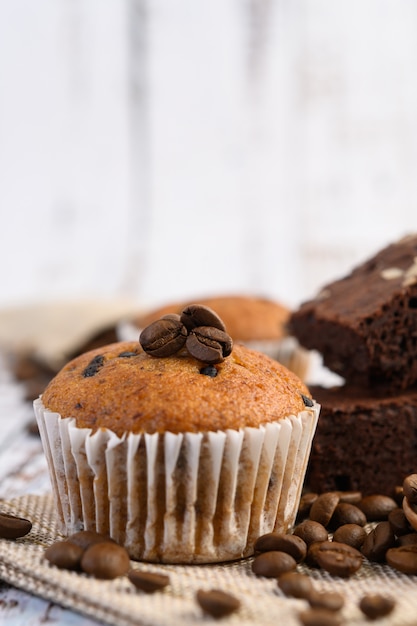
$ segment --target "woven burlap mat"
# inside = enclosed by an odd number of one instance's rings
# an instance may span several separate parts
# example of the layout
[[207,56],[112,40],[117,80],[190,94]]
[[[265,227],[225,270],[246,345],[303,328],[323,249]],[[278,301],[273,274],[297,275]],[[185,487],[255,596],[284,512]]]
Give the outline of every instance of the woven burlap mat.
[[[101,581],[82,574],[56,569],[43,558],[45,547],[61,537],[57,531],[56,518],[52,497],[28,495],[11,501],[0,503],[0,511],[28,518],[34,523],[29,535],[16,541],[0,540],[0,578],[10,584],[100,621],[119,626],[131,626],[200,625],[213,619],[203,614],[195,599],[196,590],[217,588],[230,592],[241,600],[240,610],[221,621],[228,624],[276,626],[278,622],[288,626],[299,625],[297,614],[307,606],[306,601],[286,598],[278,588],[275,580],[255,577],[251,571],[251,559],[224,565],[208,566],[163,566],[132,562],[132,567],[170,574],[170,585],[162,591],[149,595],[136,590],[125,576],[111,581]],[[324,572],[299,566],[299,570],[309,574],[318,590],[337,590],[345,596],[346,602],[341,614],[346,624],[369,624],[358,608],[358,602],[365,593],[380,593],[392,596],[396,599],[396,606],[391,616],[377,621],[379,625],[412,626],[417,625],[417,576],[402,575],[387,566],[365,563],[359,572],[348,580],[332,577]]]

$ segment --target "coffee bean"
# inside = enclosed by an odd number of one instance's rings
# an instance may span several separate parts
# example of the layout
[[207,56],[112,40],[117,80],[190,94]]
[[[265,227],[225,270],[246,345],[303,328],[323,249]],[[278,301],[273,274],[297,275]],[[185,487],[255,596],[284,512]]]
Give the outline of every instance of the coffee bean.
[[393,530],[394,534],[398,537],[407,534],[411,532],[411,527],[406,517],[402,508],[396,508],[391,511],[388,516],[388,520]]
[[341,526],[334,532],[333,536],[333,540],[340,543],[344,543],[359,550],[361,547],[367,535],[366,531],[363,527],[356,524],[346,524]]
[[91,361],[88,365],[83,371],[83,377],[91,377],[97,374],[99,370],[100,370],[104,363],[104,356],[100,355],[96,355]]
[[331,520],[332,527],[338,527],[347,524],[354,524],[360,526],[365,526],[367,522],[366,517],[362,510],[357,506],[353,504],[341,502],[337,505]]
[[351,546],[333,541],[328,541],[320,544],[315,555],[317,561],[320,567],[327,571],[332,575],[346,578],[352,576],[361,567],[363,560],[362,554],[357,550]]
[[362,492],[358,491],[339,491],[337,492],[338,494],[340,499],[340,503],[344,502],[342,503],[356,504],[361,501],[362,497]]
[[417,505],[409,502],[408,498],[404,497],[402,507],[406,518],[409,523],[414,530],[417,530]]
[[417,532],[413,532],[408,534],[399,536],[398,538],[398,542],[399,546],[417,544]]
[[312,493],[306,493],[302,495],[300,501],[297,514],[297,519],[302,519],[308,516],[312,505],[317,498],[319,494],[310,492]]
[[211,308],[197,304],[191,304],[183,309],[180,318],[187,330],[190,331],[197,327],[212,327],[220,330],[226,332],[226,328],[223,322],[217,314]]
[[345,601],[343,595],[335,591],[326,591],[322,592],[314,591],[307,598],[309,603],[311,607],[316,608],[326,609],[330,611],[339,611],[344,605]]
[[196,599],[204,613],[216,618],[221,618],[230,614],[238,610],[241,604],[238,598],[221,590],[215,589],[207,591],[199,589],[196,594]]
[[363,555],[369,560],[375,562],[384,562],[387,550],[395,545],[395,536],[391,526],[388,521],[378,523],[376,527],[369,532],[364,541],[361,550]]
[[58,541],[49,546],[45,551],[45,558],[53,565],[61,569],[74,570],[79,570],[82,556],[84,552],[83,548],[67,540],[65,541]]
[[300,598],[307,598],[313,590],[313,584],[309,576],[294,571],[290,571],[279,576],[277,585],[285,595],[289,597]]
[[79,546],[85,550],[92,545],[103,542],[113,541],[109,536],[90,530],[82,530],[68,536],[67,540]]
[[380,494],[374,494],[372,495],[366,496],[358,503],[358,507],[363,511],[368,521],[378,521],[387,520],[389,512],[397,507],[397,503],[391,497]]
[[395,602],[392,598],[383,596],[379,594],[370,594],[362,597],[359,603],[359,607],[362,611],[369,619],[374,620],[390,614],[395,606]]
[[85,550],[81,559],[81,567],[83,571],[100,579],[112,579],[125,574],[130,570],[130,562],[128,553],[123,547],[113,542],[102,542],[93,544]]
[[389,565],[400,572],[411,575],[417,575],[417,544],[411,544],[389,549],[386,554],[386,560]]
[[326,528],[332,517],[339,502],[340,496],[335,492],[327,492],[319,495],[312,505],[310,511],[310,520],[315,521],[321,524]]
[[318,522],[309,519],[303,521],[294,528],[293,534],[302,538],[308,546],[312,543],[324,541],[328,540],[328,532],[322,524]]
[[307,546],[303,539],[295,535],[271,532],[261,536],[257,540],[254,547],[255,551],[263,552],[276,551],[281,551],[291,555],[297,562],[301,562],[305,558],[307,551]]
[[403,489],[402,485],[400,486],[396,486],[394,489],[393,498],[397,503],[398,506],[401,506],[404,495]]
[[170,583],[170,579],[168,575],[146,571],[142,571],[135,569],[133,569],[128,572],[128,578],[136,588],[147,593],[152,593],[160,590],[166,587]]
[[9,539],[16,539],[24,536],[28,534],[32,528],[32,524],[29,520],[5,513],[0,513],[0,538]]
[[208,326],[200,326],[193,329],[188,336],[186,340],[186,347],[191,356],[199,360],[209,364],[213,364],[220,363],[225,357],[229,356],[232,350],[233,342],[229,335],[225,332],[216,328]]
[[342,622],[340,616],[336,613],[329,611],[325,609],[315,609],[311,608],[303,611],[298,614],[299,620],[303,626],[340,626]]
[[185,344],[187,333],[185,326],[180,322],[173,319],[159,319],[147,326],[140,334],[139,341],[144,351],[149,354],[155,357],[162,358],[171,356],[177,353]]
[[314,542],[310,543],[307,550],[307,554],[305,560],[305,564],[312,568],[319,568],[320,566],[317,560],[316,555],[320,546],[323,542],[319,541],[321,542]]
[[283,573],[294,570],[297,564],[294,558],[290,555],[281,551],[272,551],[268,552],[265,552],[255,557],[252,563],[252,571],[255,575],[270,578],[277,578]]
[[417,474],[411,474],[404,479],[403,484],[403,491],[404,495],[408,500],[412,504],[417,504]]

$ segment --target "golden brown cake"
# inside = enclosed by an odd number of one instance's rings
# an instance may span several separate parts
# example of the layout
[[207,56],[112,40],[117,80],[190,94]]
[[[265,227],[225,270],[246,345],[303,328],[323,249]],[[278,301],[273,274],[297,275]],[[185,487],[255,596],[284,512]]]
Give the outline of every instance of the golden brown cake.
[[[286,325],[290,315],[290,310],[282,304],[269,299],[251,296],[235,295],[233,296],[216,296],[198,299],[199,304],[209,307],[215,311],[225,323],[229,333],[235,341],[245,342],[252,341],[281,339],[287,335]],[[138,316],[133,320],[138,328],[144,328],[157,319],[168,313],[180,313],[186,305],[191,304],[193,301],[180,302],[168,304]]]
[[49,384],[42,396],[44,405],[64,417],[74,417],[79,428],[108,428],[120,437],[125,433],[195,432],[258,427],[266,422],[278,420],[290,414],[297,414],[305,408],[302,395],[311,397],[307,388],[294,374],[275,361],[242,345],[235,345],[232,355],[216,366],[217,376],[201,375],[202,363],[187,354],[165,358],[153,358],[143,351],[137,342],[120,342],[86,353],[69,362]]
[[[53,490],[64,534],[87,528],[108,534],[127,548],[132,558],[167,563],[221,562],[251,555],[256,537],[272,530],[286,531],[294,522],[319,409],[303,383],[283,366],[266,356],[240,345],[229,346],[220,361],[209,365],[192,356],[194,345],[188,343],[166,358],[149,355],[137,342],[120,342],[89,352],[74,359],[61,370],[34,404],[40,432],[48,462]],[[200,327],[187,329],[188,335],[211,336],[212,328]],[[213,336],[224,336],[223,330],[217,330]],[[164,325],[179,324],[170,320]]]

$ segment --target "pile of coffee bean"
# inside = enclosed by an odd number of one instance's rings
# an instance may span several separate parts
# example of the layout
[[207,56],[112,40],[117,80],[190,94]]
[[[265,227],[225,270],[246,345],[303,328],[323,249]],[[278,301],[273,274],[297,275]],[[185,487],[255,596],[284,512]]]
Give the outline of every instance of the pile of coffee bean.
[[0,538],[5,539],[14,540],[26,536],[30,532],[32,528],[32,524],[30,520],[5,513],[0,513]]
[[[348,578],[358,572],[365,561],[387,564],[404,574],[417,574],[417,473],[405,478],[403,485],[395,490],[393,497],[382,495],[363,495],[359,492],[347,492],[305,493],[301,498],[296,524],[291,534],[269,533],[259,537],[255,544],[255,557],[252,563],[252,570],[255,575],[277,579],[278,586],[285,595],[306,600],[309,608],[299,614],[300,622],[306,626],[335,626],[342,623],[339,612],[344,604],[344,598],[340,593],[318,592],[309,576],[296,569],[302,562],[310,568],[320,568],[337,577]],[[371,620],[388,615],[395,606],[395,599],[377,594],[365,594],[358,604],[361,611]]]
[[[217,314],[208,307],[202,305],[194,304],[184,308],[180,315],[176,314],[170,314],[166,315],[147,326],[140,334],[139,341],[144,351],[153,356],[159,358],[172,356],[185,348],[190,355],[206,364],[213,365],[221,362],[232,353],[233,343],[231,338],[227,333],[224,323]],[[212,376],[218,374],[216,369],[216,373],[202,372]]]

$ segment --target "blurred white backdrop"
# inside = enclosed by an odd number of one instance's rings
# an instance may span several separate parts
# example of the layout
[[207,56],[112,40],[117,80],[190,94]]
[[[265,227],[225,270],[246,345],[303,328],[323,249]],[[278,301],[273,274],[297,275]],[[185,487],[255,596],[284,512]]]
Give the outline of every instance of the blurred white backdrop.
[[207,293],[250,292],[271,296],[293,306],[389,242],[417,228],[417,2],[405,0],[0,0],[0,307],[27,302],[97,296],[135,298],[142,306]]

